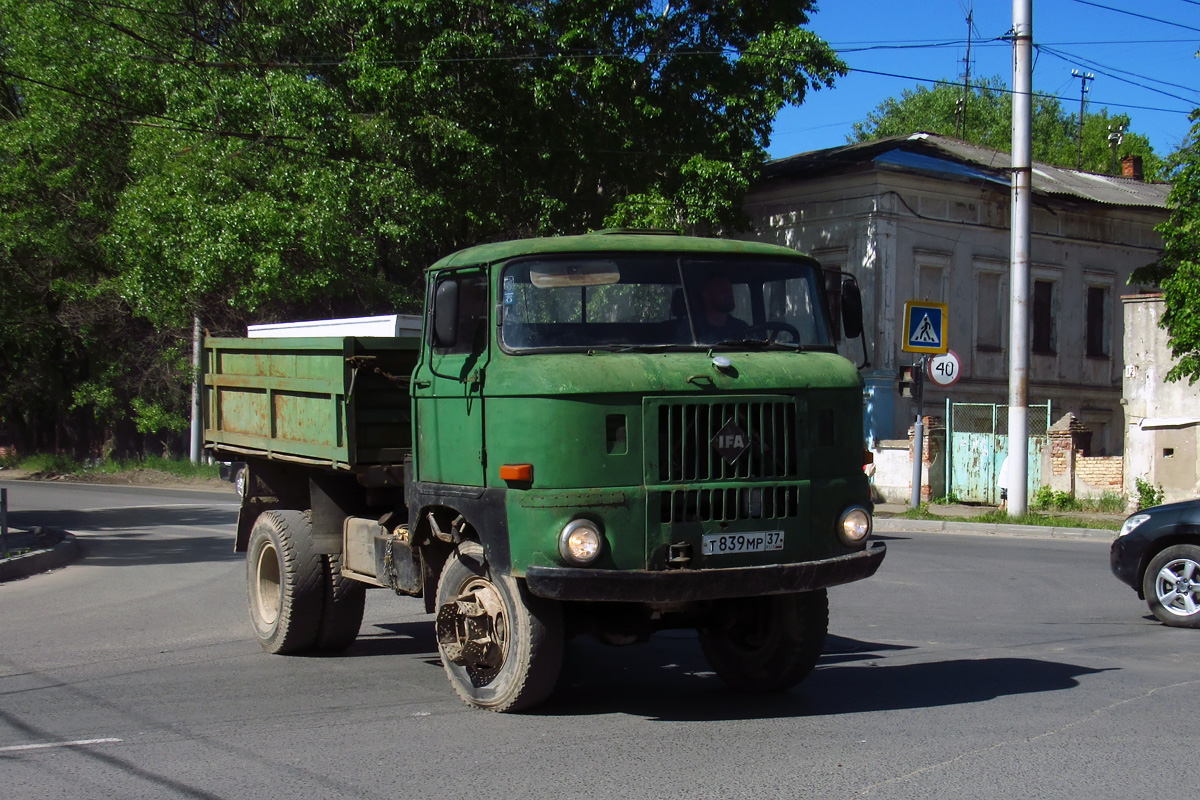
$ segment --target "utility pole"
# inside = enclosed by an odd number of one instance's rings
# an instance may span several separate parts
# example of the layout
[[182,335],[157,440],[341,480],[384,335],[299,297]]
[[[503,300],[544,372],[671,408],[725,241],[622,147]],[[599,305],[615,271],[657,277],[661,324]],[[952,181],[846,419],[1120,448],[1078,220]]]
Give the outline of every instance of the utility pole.
[[963,95],[959,102],[959,117],[960,129],[959,138],[965,140],[967,131],[967,111],[970,88],[971,54],[973,23],[973,8],[969,8],[966,20],[968,28],[967,47],[964,74]]
[[1086,97],[1089,90],[1088,83],[1095,80],[1094,74],[1072,70],[1072,77],[1077,78],[1081,80],[1081,89],[1079,118],[1077,131],[1077,157],[1076,170],[1082,170],[1082,150]]
[[1013,61],[1010,285],[1009,402],[1009,430],[1008,513],[1020,516],[1028,511],[1028,406],[1030,235],[1032,162],[1031,155],[1032,83],[1032,0],[1013,0]]
[[193,376],[191,407],[190,444],[190,459],[193,464],[199,464],[201,460],[203,447],[202,394],[201,380],[202,354],[202,332],[200,319],[197,315],[194,319],[193,332],[193,356],[192,360]]

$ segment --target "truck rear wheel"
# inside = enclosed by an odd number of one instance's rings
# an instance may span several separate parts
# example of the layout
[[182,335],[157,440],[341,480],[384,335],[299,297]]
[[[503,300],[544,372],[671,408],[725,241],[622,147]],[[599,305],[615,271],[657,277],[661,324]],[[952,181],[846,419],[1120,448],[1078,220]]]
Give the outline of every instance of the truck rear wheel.
[[699,640],[703,653],[718,676],[732,687],[745,691],[762,692],[785,690],[800,682],[812,671],[823,649],[828,626],[828,600],[826,591],[822,589],[810,592],[718,601],[708,624],[699,630]]
[[513,577],[494,573],[485,559],[484,549],[478,542],[464,541],[445,563],[437,588],[437,633],[439,650],[446,673],[459,696],[471,706],[499,712],[516,711],[532,707],[547,698],[554,688],[562,662],[563,634],[561,607],[555,602],[533,597]]
[[321,621],[324,595],[324,572],[321,555],[313,552],[310,520],[304,513],[290,510],[270,510],[259,515],[251,531],[247,551],[248,596],[250,616],[256,636],[265,651],[278,654],[298,653],[311,649],[316,639]]
[[360,629],[364,612],[366,588],[364,584],[341,576],[342,555],[337,554],[320,557],[324,574],[324,601],[320,624],[315,643],[315,649],[324,652],[338,652],[346,649],[355,641]]

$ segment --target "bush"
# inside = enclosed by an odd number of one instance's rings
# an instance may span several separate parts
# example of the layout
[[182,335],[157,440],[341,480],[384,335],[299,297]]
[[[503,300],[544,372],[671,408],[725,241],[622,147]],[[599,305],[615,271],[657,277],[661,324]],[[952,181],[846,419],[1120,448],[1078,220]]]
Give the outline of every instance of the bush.
[[1081,503],[1068,492],[1064,491],[1054,491],[1049,486],[1043,485],[1037,490],[1031,503],[1031,508],[1035,510],[1080,511],[1083,507]]
[[58,454],[35,454],[20,459],[18,466],[22,469],[33,473],[46,474],[71,474],[80,470],[80,464],[69,456]]
[[1137,478],[1135,482],[1138,503],[1137,508],[1140,510],[1154,506],[1161,505],[1164,499],[1164,493],[1161,485],[1156,487],[1143,479]]

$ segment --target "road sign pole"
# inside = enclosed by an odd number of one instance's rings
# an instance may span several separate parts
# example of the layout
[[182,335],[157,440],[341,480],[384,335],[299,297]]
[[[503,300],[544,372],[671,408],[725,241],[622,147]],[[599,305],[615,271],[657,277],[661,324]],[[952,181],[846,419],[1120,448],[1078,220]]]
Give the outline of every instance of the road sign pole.
[[914,426],[913,451],[912,488],[910,507],[914,509],[919,508],[921,497],[922,474],[923,460],[923,392],[924,374],[927,356],[922,356],[914,368],[914,385],[917,410]]
[[0,488],[0,549],[2,549],[4,558],[9,558],[9,553],[7,539],[7,488]]

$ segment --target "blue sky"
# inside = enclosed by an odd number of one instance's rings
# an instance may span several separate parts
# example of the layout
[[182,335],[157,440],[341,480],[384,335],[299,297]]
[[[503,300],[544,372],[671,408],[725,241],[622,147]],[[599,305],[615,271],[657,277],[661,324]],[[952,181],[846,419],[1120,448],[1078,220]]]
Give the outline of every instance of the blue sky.
[[[1001,76],[1011,86],[1012,48],[1003,38],[1012,27],[1012,5],[1005,0],[917,0],[820,0],[809,28],[836,48],[851,68],[913,77],[897,78],[852,71],[830,90],[810,92],[803,106],[785,109],[777,116],[769,152],[773,158],[844,144],[854,122],[862,121],[881,101],[924,83],[911,78],[961,80],[966,49],[968,11],[973,11],[972,76]],[[1071,76],[1072,69],[1095,74],[1088,91],[1089,112],[1108,107],[1111,113],[1129,113],[1132,131],[1148,136],[1157,153],[1166,156],[1182,142],[1190,126],[1186,113],[1200,104],[1200,0],[1033,0],[1033,34],[1035,46],[1034,90],[1060,96],[1066,109],[1077,114],[1081,81]]]

